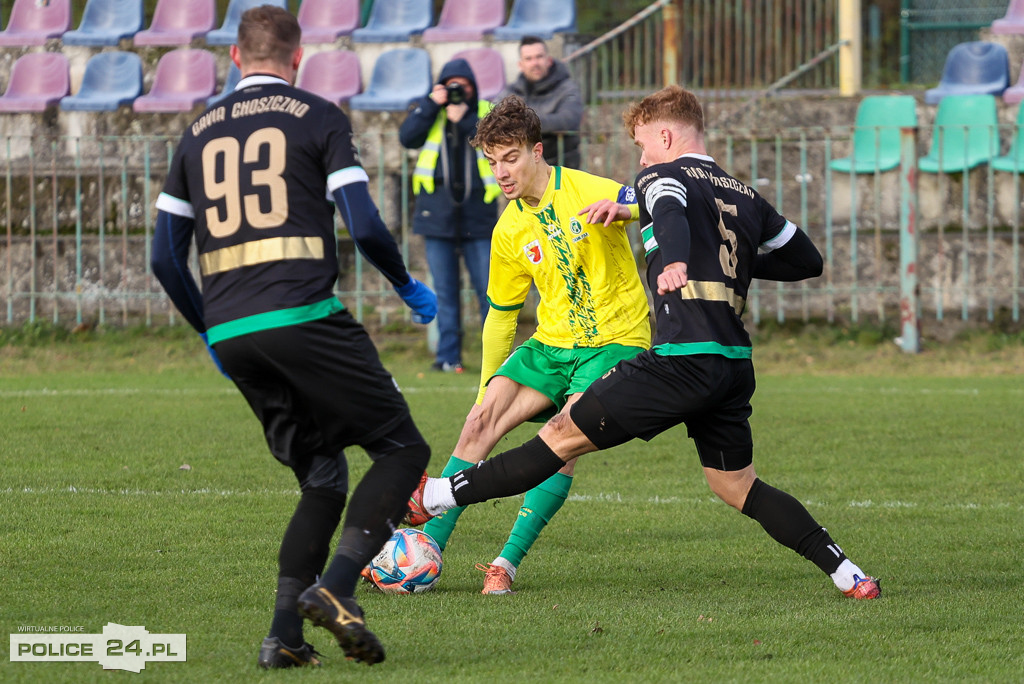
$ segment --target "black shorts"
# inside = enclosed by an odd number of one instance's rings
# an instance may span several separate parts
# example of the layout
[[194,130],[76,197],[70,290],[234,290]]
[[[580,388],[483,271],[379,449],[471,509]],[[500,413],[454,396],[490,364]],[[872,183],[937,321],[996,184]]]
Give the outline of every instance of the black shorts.
[[750,399],[755,389],[754,371],[750,359],[733,359],[714,354],[662,356],[648,350],[632,359],[622,361],[601,378],[593,383],[571,410],[572,420],[595,445],[602,449],[636,438],[648,441],[658,434],[681,423],[687,426],[689,436],[694,440],[703,466],[720,470],[738,470],[752,464],[752,441],[749,420],[751,413]]
[[346,310],[315,321],[256,332],[217,342],[215,349],[227,373],[235,383],[262,424],[268,445],[275,458],[296,470],[297,477],[315,460],[338,458],[345,447],[356,445],[378,448],[391,433],[401,428],[403,441],[422,437],[406,434],[409,409],[390,373],[385,369],[367,332]]

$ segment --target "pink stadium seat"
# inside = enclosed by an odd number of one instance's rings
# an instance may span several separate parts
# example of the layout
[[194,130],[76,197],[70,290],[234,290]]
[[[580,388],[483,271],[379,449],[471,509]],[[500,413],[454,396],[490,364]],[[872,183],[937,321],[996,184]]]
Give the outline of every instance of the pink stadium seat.
[[6,92],[0,98],[0,112],[42,112],[49,106],[58,104],[61,98],[70,94],[69,63],[62,53],[40,52],[25,54],[14,63]]
[[477,41],[505,22],[505,0],[446,0],[436,26],[426,29],[423,34],[424,42]]
[[315,54],[309,57],[297,80],[297,87],[311,92],[339,105],[345,103],[353,96],[361,92],[362,88],[358,54],[349,50],[335,50]]
[[990,27],[993,34],[1024,34],[1024,0],[1011,0],[1007,9],[1006,15],[1001,19],[995,20]]
[[360,0],[303,0],[298,11],[297,19],[302,30],[302,42],[307,44],[314,43],[333,43],[340,36],[348,35],[359,26],[360,16]]
[[136,46],[159,46],[188,45],[195,38],[205,35],[216,26],[216,7],[215,0],[158,0],[150,28],[136,33],[133,40]]
[[203,103],[216,91],[216,63],[214,55],[208,50],[180,48],[165,54],[158,62],[151,90],[148,94],[141,96],[134,101],[133,108],[135,112],[181,112],[191,110],[195,105]]
[[33,0],[15,0],[11,12],[7,27],[0,34],[0,46],[11,47],[44,45],[48,39],[58,38],[71,28],[71,7],[70,0],[48,0],[45,5]]
[[478,88],[480,98],[493,101],[507,84],[505,74],[504,60],[500,52],[494,48],[483,47],[464,50],[453,55],[452,59],[461,58],[467,61],[473,71]]

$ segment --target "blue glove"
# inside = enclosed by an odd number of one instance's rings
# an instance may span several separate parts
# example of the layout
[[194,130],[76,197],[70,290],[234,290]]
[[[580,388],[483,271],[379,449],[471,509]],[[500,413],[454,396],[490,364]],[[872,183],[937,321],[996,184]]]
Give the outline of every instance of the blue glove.
[[414,323],[426,324],[431,322],[436,315],[438,307],[436,294],[428,287],[411,276],[409,282],[402,286],[395,286],[395,290],[412,310],[412,319]]
[[226,378],[230,379],[230,376],[225,371],[220,360],[212,346],[207,342],[207,334],[204,332],[198,334],[205,344],[209,354],[219,372]]

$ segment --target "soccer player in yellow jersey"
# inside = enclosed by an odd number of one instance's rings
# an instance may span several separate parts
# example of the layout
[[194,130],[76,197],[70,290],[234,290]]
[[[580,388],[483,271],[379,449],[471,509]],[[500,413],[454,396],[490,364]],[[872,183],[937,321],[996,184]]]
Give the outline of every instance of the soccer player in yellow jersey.
[[[587,387],[619,361],[634,357],[650,345],[648,304],[624,226],[639,216],[633,189],[607,179],[544,162],[540,122],[535,112],[516,96],[508,96],[480,121],[472,144],[482,150],[508,203],[493,232],[487,296],[490,306],[484,325],[480,391],[443,474],[448,477],[485,459],[501,437],[523,422],[567,410]],[[507,543],[492,564],[477,566],[486,572],[483,594],[509,594],[518,566],[542,530],[567,499],[575,462],[568,462],[563,469],[527,493]],[[540,293],[535,334],[512,352],[519,312],[533,283]],[[462,508],[457,508],[429,521],[424,528],[444,550]]]

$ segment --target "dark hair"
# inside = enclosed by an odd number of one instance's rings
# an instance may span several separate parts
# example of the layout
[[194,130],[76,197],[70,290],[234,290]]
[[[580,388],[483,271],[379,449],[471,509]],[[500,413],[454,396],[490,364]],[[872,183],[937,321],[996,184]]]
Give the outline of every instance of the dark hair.
[[541,141],[541,126],[539,117],[534,110],[527,106],[524,100],[515,95],[509,95],[503,99],[484,117],[478,122],[476,136],[469,142],[473,146],[484,150],[498,146],[518,146],[524,144],[530,147]]
[[531,35],[527,35],[522,37],[519,43],[519,48],[529,45],[538,44],[542,44],[547,50],[547,47],[544,40],[536,36]]
[[670,85],[630,105],[623,114],[623,123],[632,139],[636,125],[641,125],[655,121],[669,121],[693,126],[699,134],[704,132],[704,117],[702,107],[695,94],[677,85]]
[[301,29],[295,17],[289,12],[279,7],[268,5],[261,5],[245,11],[241,17],[238,30],[237,45],[244,61],[271,61],[288,64],[301,41]]

